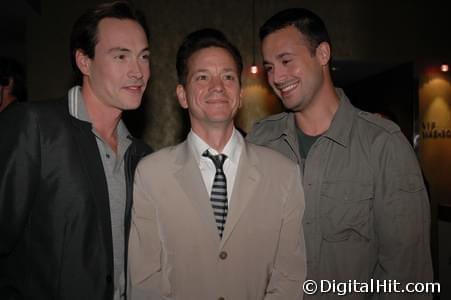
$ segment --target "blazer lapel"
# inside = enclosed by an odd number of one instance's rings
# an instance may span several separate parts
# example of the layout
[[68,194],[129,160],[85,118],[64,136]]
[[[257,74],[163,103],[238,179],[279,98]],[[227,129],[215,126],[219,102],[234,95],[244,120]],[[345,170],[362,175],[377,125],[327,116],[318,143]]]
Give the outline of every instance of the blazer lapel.
[[89,123],[81,121],[71,117],[72,122],[74,126],[73,135],[80,154],[79,161],[86,175],[86,181],[92,195],[100,222],[100,231],[108,254],[111,253],[111,259],[109,260],[112,268],[112,252],[113,254],[112,237],[110,211],[109,202],[108,189],[103,166],[98,149],[97,143],[93,134],[91,125]]
[[176,154],[176,163],[182,167],[176,171],[174,175],[179,184],[182,188],[187,198],[193,205],[205,223],[210,232],[214,234],[219,242],[219,236],[210,201],[209,196],[205,187],[200,170],[192,154],[192,151],[186,141],[178,146]]
[[261,175],[256,166],[257,166],[258,161],[254,154],[245,141],[242,151],[233,189],[232,196],[233,197],[230,202],[229,211],[226,222],[223,237],[221,243],[221,248],[229,237],[240,218],[243,212],[247,206],[250,200],[254,197],[260,182]]

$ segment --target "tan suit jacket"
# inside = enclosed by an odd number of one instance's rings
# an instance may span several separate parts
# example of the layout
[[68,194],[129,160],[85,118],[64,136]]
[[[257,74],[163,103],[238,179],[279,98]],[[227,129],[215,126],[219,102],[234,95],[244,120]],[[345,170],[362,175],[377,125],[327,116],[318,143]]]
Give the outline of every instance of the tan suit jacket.
[[129,299],[178,299],[197,300],[222,299],[241,300],[264,299],[302,299],[302,284],[306,275],[305,249],[302,222],[304,199],[299,170],[296,164],[279,154],[266,148],[246,143],[243,148],[231,198],[228,215],[222,241],[219,237],[210,202],[200,171],[191,149],[186,141],[179,145],[161,150],[143,159],[138,166],[135,179],[132,219],[129,247]]

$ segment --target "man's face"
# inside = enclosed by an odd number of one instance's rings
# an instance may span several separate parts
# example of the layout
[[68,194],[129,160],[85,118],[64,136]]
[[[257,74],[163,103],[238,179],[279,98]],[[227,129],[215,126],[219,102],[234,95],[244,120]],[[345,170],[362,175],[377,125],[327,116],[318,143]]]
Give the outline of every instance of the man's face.
[[267,74],[268,81],[273,90],[282,101],[285,107],[293,111],[302,111],[311,103],[323,83],[323,67],[326,62],[317,55],[318,47],[312,55],[307,39],[293,26],[288,26],[272,33],[265,37],[262,43],[262,51],[264,62],[264,67]]
[[188,72],[185,86],[177,85],[177,94],[181,107],[188,108],[192,127],[206,129],[214,127],[233,124],[233,119],[241,103],[241,91],[237,67],[231,55],[227,50],[217,47],[210,47],[199,50],[190,56],[187,63]]
[[140,104],[144,92],[150,75],[148,41],[145,33],[142,27],[136,22],[132,20],[122,20],[114,18],[105,18],[99,22],[97,33],[97,43],[95,47],[95,54],[93,59],[84,56],[84,68],[81,70],[84,75],[84,88],[87,84],[93,96],[105,106],[122,111],[137,108]]

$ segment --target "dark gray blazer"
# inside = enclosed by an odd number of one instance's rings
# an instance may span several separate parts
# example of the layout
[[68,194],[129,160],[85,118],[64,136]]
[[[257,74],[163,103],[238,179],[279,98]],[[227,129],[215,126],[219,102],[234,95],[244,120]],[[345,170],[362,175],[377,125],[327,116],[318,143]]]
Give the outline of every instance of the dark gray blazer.
[[[70,116],[66,99],[17,104],[0,114],[0,299],[113,299],[113,254],[109,204],[107,186],[102,164],[90,123],[84,122]],[[152,151],[147,145],[134,139],[125,156],[127,192],[125,230],[127,243],[131,208],[134,170],[140,158]]]

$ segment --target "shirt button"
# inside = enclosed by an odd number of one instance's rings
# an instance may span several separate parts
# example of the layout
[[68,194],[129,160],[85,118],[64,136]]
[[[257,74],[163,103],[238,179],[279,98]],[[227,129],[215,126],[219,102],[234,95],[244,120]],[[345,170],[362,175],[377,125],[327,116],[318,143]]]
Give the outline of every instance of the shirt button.
[[228,255],[226,251],[221,251],[219,255],[220,259],[225,260],[226,259]]
[[105,157],[110,158],[110,155],[108,154],[105,155],[107,156]]

